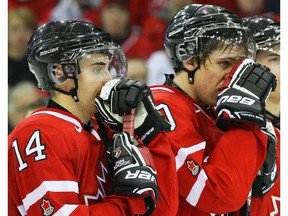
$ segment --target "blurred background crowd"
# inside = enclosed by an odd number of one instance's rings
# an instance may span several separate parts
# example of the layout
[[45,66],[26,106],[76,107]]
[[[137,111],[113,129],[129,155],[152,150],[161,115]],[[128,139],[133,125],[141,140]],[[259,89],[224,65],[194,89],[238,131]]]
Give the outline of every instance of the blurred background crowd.
[[8,123],[9,132],[34,109],[45,105],[48,95],[38,90],[36,80],[33,75],[29,70],[26,58],[27,54],[26,48],[29,38],[39,25],[52,20],[83,20],[91,22],[111,34],[113,40],[120,45],[125,53],[128,63],[128,77],[137,79],[147,83],[148,85],[161,84],[164,82],[164,74],[174,73],[172,66],[164,50],[163,44],[164,38],[164,33],[169,22],[175,13],[185,6],[192,3],[212,4],[221,6],[226,8],[242,17],[247,17],[257,15],[265,15],[280,20],[280,0],[8,0],[8,87],[9,85],[8,94]]

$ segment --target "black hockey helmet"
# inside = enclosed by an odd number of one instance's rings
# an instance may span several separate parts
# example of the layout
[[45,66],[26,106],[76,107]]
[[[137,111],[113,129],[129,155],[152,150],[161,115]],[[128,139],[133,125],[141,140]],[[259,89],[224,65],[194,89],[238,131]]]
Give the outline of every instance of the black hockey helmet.
[[172,61],[175,71],[183,70],[183,63],[192,57],[196,57],[198,67],[192,73],[188,73],[189,77],[189,83],[193,82],[194,72],[200,68],[200,59],[206,58],[203,55],[203,49],[211,49],[210,52],[216,47],[207,47],[209,43],[208,42],[212,40],[217,40],[226,44],[239,45],[246,47],[247,57],[254,58],[255,56],[255,43],[247,27],[243,26],[241,23],[241,18],[224,8],[218,6],[203,4],[190,4],[175,14],[166,31],[164,44],[167,54]]
[[[30,70],[37,78],[39,88],[45,91],[49,91],[53,89],[72,96],[77,98],[77,75],[81,72],[78,63],[78,59],[85,54],[95,51],[109,55],[110,63],[109,65],[110,71],[119,76],[125,74],[127,66],[124,54],[120,47],[112,42],[110,35],[104,32],[90,23],[81,21],[51,21],[39,27],[32,36],[28,44],[28,62]],[[55,87],[55,83],[60,83],[65,81],[67,79],[74,79],[76,88],[71,92],[65,92]],[[61,65],[64,73],[60,77],[55,74],[55,68]]]
[[273,46],[279,45],[280,43],[280,23],[276,20],[272,18],[263,16],[256,16],[252,17],[242,18],[243,25],[244,25],[251,29],[252,32],[256,43],[256,46],[257,50],[265,50],[279,54],[274,49],[273,51]]

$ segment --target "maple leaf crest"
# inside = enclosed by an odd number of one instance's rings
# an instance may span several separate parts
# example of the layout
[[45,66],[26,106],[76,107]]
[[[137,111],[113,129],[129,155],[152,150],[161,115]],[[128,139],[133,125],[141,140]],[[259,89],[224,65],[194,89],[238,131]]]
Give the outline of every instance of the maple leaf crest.
[[54,207],[51,205],[50,200],[42,199],[42,202],[41,207],[43,211],[43,215],[45,216],[49,216],[52,215],[53,211],[54,211]]
[[192,172],[192,176],[193,174],[194,176],[198,174],[200,169],[200,166],[196,164],[193,160],[189,160],[191,161],[187,161],[187,165],[188,169]]

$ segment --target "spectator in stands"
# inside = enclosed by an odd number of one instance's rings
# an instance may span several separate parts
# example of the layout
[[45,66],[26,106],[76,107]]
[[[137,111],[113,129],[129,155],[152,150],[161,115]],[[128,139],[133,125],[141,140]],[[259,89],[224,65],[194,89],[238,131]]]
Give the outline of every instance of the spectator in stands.
[[42,24],[46,22],[50,19],[50,15],[51,11],[55,6],[59,0],[8,0],[8,6],[9,10],[11,9],[15,9],[21,7],[29,8],[30,10],[34,12],[38,23],[38,25]]
[[265,0],[252,0],[254,1],[248,0],[236,0],[236,3],[239,11],[238,12],[239,15],[241,16],[245,16],[258,15],[263,13],[264,11],[265,4]]
[[159,50],[161,51],[153,52],[147,61],[148,72],[147,83],[149,85],[151,85],[164,84],[165,80],[165,74],[175,74],[172,64],[165,51],[161,50],[163,51]]
[[129,58],[131,59],[127,59],[128,67],[127,73],[127,77],[133,79],[146,83],[147,81],[148,70],[147,65],[145,59],[139,58]]
[[[277,19],[279,22],[280,10],[280,0],[252,0],[254,1],[248,0],[220,0],[222,1],[216,0],[194,0],[195,3],[211,4],[216,5],[223,7],[224,7],[235,13],[239,16],[241,17],[245,17],[259,15],[265,14],[270,17]],[[170,0],[173,1],[175,0]]]
[[37,27],[37,21],[35,16],[32,11],[26,8],[18,8],[9,10],[8,15],[8,83],[10,87],[14,86],[19,82],[25,80],[30,80],[36,84],[36,80],[33,74],[30,72],[27,61],[27,44],[31,35]]
[[81,6],[80,1],[70,0],[60,0],[56,6],[51,10],[50,19],[55,21],[58,20],[84,20],[83,17],[83,12]]
[[130,14],[128,9],[123,4],[115,2],[117,3],[111,3],[107,4],[101,11],[100,16],[100,20],[102,29],[110,34],[112,38],[116,43],[120,44],[127,58],[132,58],[137,57],[144,58],[144,59],[148,58],[152,51],[153,51],[152,44],[149,40],[141,35],[141,28],[134,26],[130,25]]
[[[45,106],[46,102],[46,98],[42,95],[40,93],[38,89],[35,84],[29,81],[23,81],[12,87],[9,93],[8,108],[8,127],[9,133],[11,132],[16,125],[20,122],[33,110],[40,107]],[[33,75],[31,72],[30,73]]]
[[[50,17],[51,20],[81,20],[90,21],[90,23],[96,16],[98,21],[99,7],[103,4],[104,0],[59,0],[59,1],[55,7],[51,10]],[[93,16],[92,20],[90,18],[90,12],[92,12]],[[89,12],[89,15],[85,14]],[[95,21],[96,26],[98,23],[96,22]]]

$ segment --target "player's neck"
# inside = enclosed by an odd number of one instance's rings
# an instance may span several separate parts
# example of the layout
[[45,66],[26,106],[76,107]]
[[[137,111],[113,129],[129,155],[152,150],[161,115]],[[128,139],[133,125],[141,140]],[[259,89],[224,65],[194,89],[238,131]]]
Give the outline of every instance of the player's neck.
[[188,81],[188,77],[187,72],[181,71],[183,72],[178,72],[175,76],[175,78],[173,80],[174,83],[179,87],[187,94],[192,98],[195,100],[195,96],[193,90],[193,88],[191,88],[191,84]]
[[86,111],[85,109],[81,108],[81,101],[77,102],[75,102],[73,98],[70,95],[60,94],[56,97],[51,98],[57,103],[66,109],[75,116],[79,118],[83,124],[87,124],[88,123],[90,119],[92,114],[87,112]]
[[280,104],[277,100],[277,102],[269,99],[266,104],[266,110],[275,116],[278,117],[280,116]]

